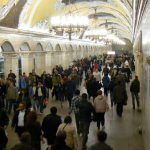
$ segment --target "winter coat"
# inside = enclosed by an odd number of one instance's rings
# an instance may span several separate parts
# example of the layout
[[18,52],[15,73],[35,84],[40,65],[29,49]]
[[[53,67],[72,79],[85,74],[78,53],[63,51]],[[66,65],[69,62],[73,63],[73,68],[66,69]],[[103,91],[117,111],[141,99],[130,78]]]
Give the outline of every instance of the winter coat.
[[61,124],[61,117],[57,115],[56,115],[51,114],[47,115],[44,119],[42,123],[42,129],[44,133],[44,137],[45,137],[49,140],[50,144],[54,144],[55,136],[56,138],[56,133],[60,124]]
[[67,95],[68,93],[73,95],[73,93],[74,93],[76,88],[75,83],[73,80],[68,80],[66,84],[66,89]]
[[33,122],[28,123],[30,124],[27,123],[25,127],[25,131],[29,132],[31,136],[31,140],[32,138],[31,143],[32,147],[36,148],[34,149],[37,150],[41,150],[41,144],[40,143],[42,134],[41,127],[40,123],[37,121]]
[[52,80],[53,86],[58,86],[58,85],[61,81],[61,75],[59,74],[56,75],[55,73],[52,77]]
[[13,86],[9,86],[7,90],[6,97],[7,100],[16,100],[18,95],[17,90],[17,88]]
[[87,122],[91,122],[91,113],[94,113],[95,112],[94,108],[91,103],[86,100],[81,100],[79,104],[78,103],[80,117],[79,118],[80,121]]
[[103,84],[104,87],[107,88],[108,88],[110,81],[109,77],[108,76],[104,76],[102,80]]
[[39,87],[37,87],[35,93],[35,97],[36,97],[40,96],[38,94],[38,89],[41,88],[42,93],[42,97],[45,98],[46,96],[46,88],[43,86]]
[[105,112],[109,109],[108,102],[107,104],[105,97],[103,95],[99,95],[95,98],[94,102],[94,106],[96,114],[97,113],[101,113]]
[[130,87],[130,91],[132,92],[139,93],[140,91],[140,83],[138,79],[134,79],[131,84]]
[[19,88],[21,89],[25,89],[27,87],[27,83],[26,82],[25,77],[21,77],[19,80]]
[[93,72],[93,74],[96,79],[96,81],[101,81],[101,73],[99,72]]
[[126,89],[120,84],[118,85],[116,85],[114,89],[114,101],[117,103],[121,103],[125,104],[128,98],[127,95]]
[[77,138],[76,135],[76,130],[74,126],[72,125],[74,124],[69,123],[71,124],[67,124],[63,123],[59,125],[61,126],[58,127],[58,129],[57,133],[60,131],[64,130],[66,133],[66,138],[65,142],[66,140],[66,145],[70,147],[72,149],[74,149],[77,143],[75,139]]

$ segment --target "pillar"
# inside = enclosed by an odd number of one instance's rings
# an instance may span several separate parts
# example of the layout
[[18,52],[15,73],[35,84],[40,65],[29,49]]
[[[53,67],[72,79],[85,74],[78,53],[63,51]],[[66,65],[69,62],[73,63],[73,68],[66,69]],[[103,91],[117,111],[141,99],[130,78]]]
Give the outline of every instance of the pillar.
[[18,75],[18,56],[14,56],[11,54],[7,54],[9,55],[4,55],[4,71],[5,77],[7,77],[11,69],[13,72],[14,73],[15,73],[17,77]]
[[45,71],[46,70],[45,59],[45,53],[39,53],[35,55],[35,72],[38,74],[42,74],[44,70]]
[[27,76],[30,72],[32,72],[32,69],[34,69],[34,60],[32,55],[28,54],[22,54],[21,58],[22,68],[22,72],[25,72]]
[[45,68],[47,73],[52,73],[52,60],[51,56],[52,56],[50,52],[46,54],[45,57]]

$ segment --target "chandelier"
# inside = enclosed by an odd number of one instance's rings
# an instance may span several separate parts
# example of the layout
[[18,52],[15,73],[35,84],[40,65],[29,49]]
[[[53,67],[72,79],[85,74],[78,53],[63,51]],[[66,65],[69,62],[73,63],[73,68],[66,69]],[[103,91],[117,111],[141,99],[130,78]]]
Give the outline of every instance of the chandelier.
[[86,39],[90,39],[91,40],[96,42],[94,43],[100,43],[104,45],[112,45],[112,43],[116,44],[125,45],[125,42],[115,35],[113,34],[107,33],[109,32],[105,29],[90,29],[92,30],[87,30],[84,35]]
[[64,36],[65,34],[66,36],[66,32],[69,36],[69,40],[71,40],[71,37],[72,33],[80,33],[88,27],[89,23],[88,17],[86,16],[82,16],[74,15],[70,13],[68,15],[62,16],[55,16],[51,18],[51,24],[52,28],[55,32],[56,34],[60,34],[59,33]]

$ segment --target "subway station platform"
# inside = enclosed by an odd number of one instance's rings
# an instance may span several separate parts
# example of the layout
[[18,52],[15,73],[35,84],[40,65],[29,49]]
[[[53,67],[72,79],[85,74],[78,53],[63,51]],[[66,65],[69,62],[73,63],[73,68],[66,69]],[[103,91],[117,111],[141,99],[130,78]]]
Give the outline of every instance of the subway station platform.
[[[119,118],[116,114],[116,107],[111,108],[106,114],[106,127],[105,129],[108,134],[108,138],[107,143],[111,145],[114,150],[150,150],[150,99],[150,48],[150,0],[0,0],[0,78],[7,78],[7,77],[11,69],[16,76],[16,81],[18,81],[20,75],[25,72],[27,76],[32,72],[36,72],[36,74],[41,75],[44,71],[51,74],[53,69],[56,65],[61,65],[65,70],[69,65],[71,66],[74,60],[80,60],[84,58],[88,58],[94,56],[103,56],[109,54],[113,56],[115,52],[118,56],[124,54],[130,54],[134,57],[135,75],[137,75],[140,82],[140,94],[139,92],[142,113],[132,109],[131,95],[129,91],[129,84],[127,84],[128,96],[128,105],[124,107],[124,112],[122,118]],[[38,114],[38,118],[41,122],[45,115],[49,113],[49,108],[54,105],[58,106],[58,111],[63,117],[67,115],[69,110],[67,102],[64,102],[62,109],[60,103],[51,99],[43,115]],[[7,150],[15,144],[19,142],[18,138],[9,125],[8,130],[8,136],[9,140]],[[89,139],[87,145],[88,146],[96,142],[96,134],[97,130],[95,122],[92,122],[90,128]],[[81,91],[86,91],[82,85]],[[44,150],[47,144],[44,144],[42,150]],[[80,136],[79,139],[79,150],[80,150]],[[110,100],[108,95],[108,101],[110,106]],[[12,118],[12,113],[9,117]],[[141,134],[139,134],[139,129]]]
[[[141,126],[142,116],[141,112],[132,109],[131,96],[130,92],[129,91],[129,84],[127,84],[128,100],[128,104],[124,108],[124,110],[122,118],[118,117],[116,114],[116,110],[115,105],[112,109],[110,106],[110,97],[108,94],[108,101],[110,109],[107,113],[106,111],[105,130],[108,135],[107,143],[112,146],[113,150],[142,150],[146,149],[144,147],[143,138],[141,134],[139,134],[139,127]],[[63,105],[63,109],[61,106],[60,102],[56,102],[55,100],[50,99],[50,101],[47,107],[44,111],[44,114],[39,114],[38,116],[38,120],[41,121],[43,120],[43,117],[49,113],[49,108],[52,106],[56,106],[58,109],[58,114],[62,116],[63,119],[67,114],[68,116],[69,108],[68,102],[64,102]],[[93,144],[97,141],[96,137],[97,131],[96,123],[95,122],[91,122],[88,141],[86,146],[89,146]],[[7,150],[9,150],[14,144],[19,142],[17,136],[14,132],[10,126],[8,128],[8,136],[9,140]],[[77,135],[78,146],[78,150],[81,150],[81,137]],[[82,83],[81,89],[81,93],[86,93],[86,91],[85,86],[84,88]],[[42,150],[46,149],[47,144],[45,143],[46,144],[42,145]],[[74,121],[74,116],[72,113],[72,117]],[[75,123],[73,120],[73,124],[75,125]]]

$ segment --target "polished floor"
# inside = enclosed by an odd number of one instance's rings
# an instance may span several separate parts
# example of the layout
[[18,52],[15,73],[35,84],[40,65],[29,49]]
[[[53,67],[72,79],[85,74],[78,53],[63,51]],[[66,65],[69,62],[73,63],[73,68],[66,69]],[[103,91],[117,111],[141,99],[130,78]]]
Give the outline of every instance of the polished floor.
[[[138,132],[141,122],[142,114],[136,110],[132,110],[131,96],[129,90],[129,84],[127,85],[128,95],[128,104],[124,109],[123,115],[120,119],[116,114],[116,112],[115,107],[111,108],[110,109],[106,114],[105,130],[108,134],[108,136],[107,143],[112,146],[113,150],[144,150],[144,146],[142,136]],[[38,115],[39,120],[41,121],[45,115],[49,113],[49,108],[52,106],[57,106],[58,110],[58,114],[59,114],[63,117],[68,114],[69,110],[67,101],[66,103],[65,101],[62,108],[59,102],[55,102],[55,100],[50,100],[49,104],[45,110],[43,115]],[[95,122],[92,122],[90,128],[89,138],[87,143],[87,147],[88,146],[96,142],[96,135],[97,131],[96,124]],[[13,130],[9,127],[8,128],[8,136],[9,140],[7,148],[7,150],[9,150],[14,144],[19,142],[17,137]],[[78,137],[78,150],[82,149],[81,148],[81,143],[79,142],[81,137]],[[82,93],[87,91],[86,90],[82,85],[81,88]],[[45,150],[46,144],[45,144],[43,145],[42,146],[42,150]],[[108,95],[108,102],[110,106],[110,100]],[[73,119],[74,119],[73,113],[72,115]]]

